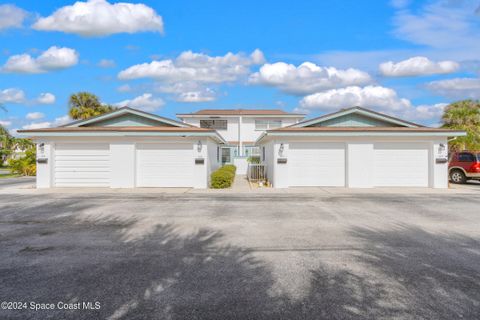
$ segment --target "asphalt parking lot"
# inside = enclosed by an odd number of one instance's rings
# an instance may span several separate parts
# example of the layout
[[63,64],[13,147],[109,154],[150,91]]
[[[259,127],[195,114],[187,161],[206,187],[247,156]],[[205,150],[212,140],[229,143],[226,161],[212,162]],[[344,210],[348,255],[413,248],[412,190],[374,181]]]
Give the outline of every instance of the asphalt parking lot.
[[[0,194],[0,301],[28,302],[26,310],[0,310],[0,319],[400,319],[480,319],[480,198],[474,194],[358,194],[354,195],[282,194],[235,195],[230,194]],[[30,302],[43,306],[54,303],[54,310],[30,310]],[[82,302],[81,308],[76,310],[58,310],[66,306],[73,307]]]

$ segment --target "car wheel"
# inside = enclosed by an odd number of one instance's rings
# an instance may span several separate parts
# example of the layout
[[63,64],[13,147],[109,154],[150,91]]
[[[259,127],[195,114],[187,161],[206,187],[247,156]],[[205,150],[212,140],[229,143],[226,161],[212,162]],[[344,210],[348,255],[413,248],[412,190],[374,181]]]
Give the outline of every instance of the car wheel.
[[454,183],[462,184],[467,182],[465,181],[467,180],[465,174],[460,170],[452,170],[450,173],[450,180]]

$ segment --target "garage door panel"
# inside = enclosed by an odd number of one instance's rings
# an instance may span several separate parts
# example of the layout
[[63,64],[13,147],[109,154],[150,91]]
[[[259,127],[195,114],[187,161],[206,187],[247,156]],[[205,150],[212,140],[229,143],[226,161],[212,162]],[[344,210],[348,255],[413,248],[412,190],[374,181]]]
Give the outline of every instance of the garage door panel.
[[193,145],[189,143],[147,143],[147,144],[137,144],[137,187],[193,187],[193,170],[194,162]]
[[291,143],[289,147],[289,173],[291,186],[345,186],[345,147],[343,143],[302,142]]
[[403,186],[424,187],[428,187],[429,171],[428,165],[429,159],[428,145],[421,143],[376,143],[374,151],[374,186]]
[[105,143],[65,143],[55,145],[55,186],[60,187],[110,187],[110,155],[109,144]]

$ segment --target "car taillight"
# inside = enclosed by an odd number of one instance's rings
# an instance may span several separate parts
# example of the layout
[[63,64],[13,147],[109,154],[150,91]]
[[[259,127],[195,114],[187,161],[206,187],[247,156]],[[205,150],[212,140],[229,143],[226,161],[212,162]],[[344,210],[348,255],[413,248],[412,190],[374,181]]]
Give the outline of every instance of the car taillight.
[[471,168],[472,171],[476,172],[480,172],[480,162],[476,162],[478,163],[474,163]]

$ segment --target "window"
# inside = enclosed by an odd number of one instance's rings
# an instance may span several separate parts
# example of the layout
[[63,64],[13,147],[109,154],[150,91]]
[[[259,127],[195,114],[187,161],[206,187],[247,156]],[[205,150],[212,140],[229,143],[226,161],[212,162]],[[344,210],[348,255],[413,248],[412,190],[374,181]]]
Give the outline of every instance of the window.
[[469,153],[459,153],[458,157],[458,161],[461,162],[474,162],[475,160],[475,158],[473,154]]
[[216,154],[217,162],[220,162],[220,148],[221,147],[217,146]]
[[262,149],[262,161],[265,161],[266,160],[265,153],[265,146],[263,146]]
[[200,120],[200,126],[201,128],[205,128],[219,130],[226,130],[227,128],[227,120]]
[[282,126],[282,121],[280,120],[255,120],[255,130],[263,130],[279,128]]

